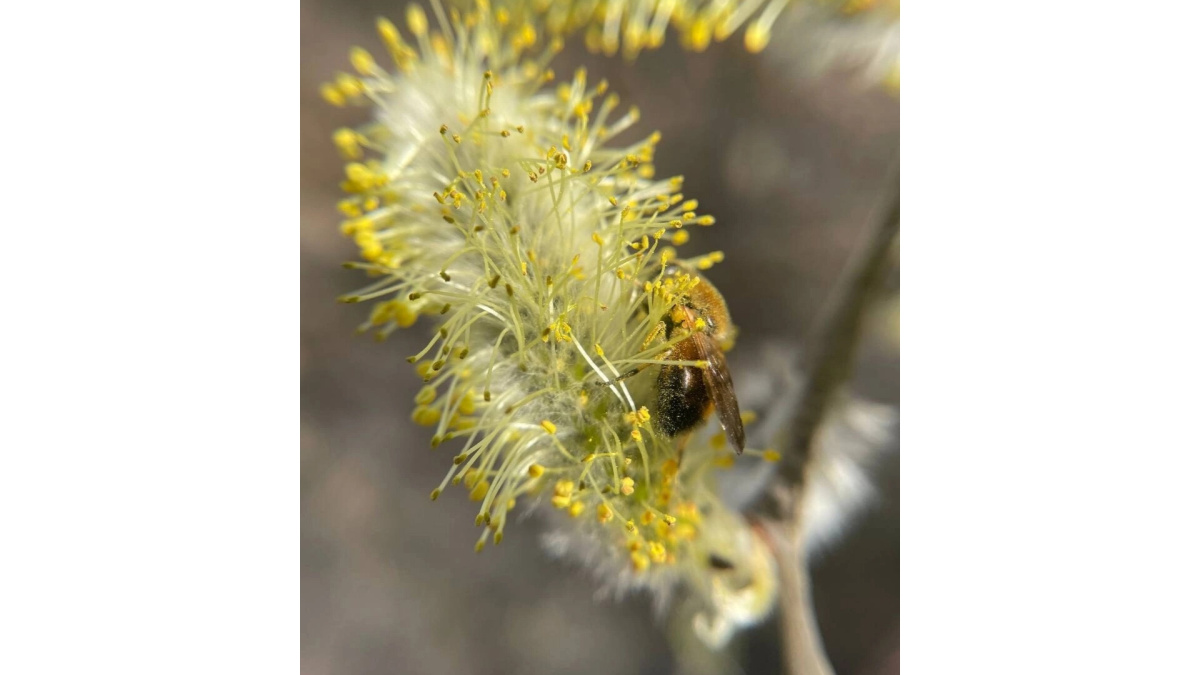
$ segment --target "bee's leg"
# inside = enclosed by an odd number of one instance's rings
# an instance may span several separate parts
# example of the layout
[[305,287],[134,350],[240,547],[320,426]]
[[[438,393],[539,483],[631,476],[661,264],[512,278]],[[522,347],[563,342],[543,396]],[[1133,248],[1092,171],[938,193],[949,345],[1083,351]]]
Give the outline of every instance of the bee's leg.
[[666,331],[666,325],[664,321],[659,321],[647,336],[643,342],[642,347],[643,350],[649,347],[654,340],[659,337],[665,335]]
[[[641,372],[649,366],[655,364],[648,363],[640,365],[633,369],[607,381],[590,382],[587,386],[595,388],[605,386],[619,382],[634,376]],[[656,340],[666,335],[666,325],[664,321],[659,321],[646,337],[642,345],[643,350]]]
[[[665,336],[666,330],[666,324],[662,321],[658,321],[654,327],[643,341],[642,348],[644,350],[650,346],[655,340]],[[617,377],[613,382],[618,382],[629,378],[639,373],[651,364],[642,364],[632,370]]]
[[[642,344],[642,349],[644,350],[657,339],[665,335],[666,329],[666,323],[659,320],[644,340]],[[632,370],[625,373],[617,377],[613,382],[618,382],[633,376],[639,373],[651,364],[642,364]]]
[[676,460],[679,466],[682,468],[684,452],[690,440],[692,433],[691,429],[680,434],[675,438],[676,456]]
[[641,372],[647,367],[654,364],[642,364],[636,368],[606,381],[601,381],[589,382],[586,386],[593,388],[601,388],[624,380],[634,376]]

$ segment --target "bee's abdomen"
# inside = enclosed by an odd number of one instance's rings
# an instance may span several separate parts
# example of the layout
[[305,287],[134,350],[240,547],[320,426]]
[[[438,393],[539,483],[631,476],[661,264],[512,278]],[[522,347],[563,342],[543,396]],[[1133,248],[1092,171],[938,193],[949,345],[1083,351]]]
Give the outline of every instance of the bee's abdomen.
[[670,438],[693,428],[702,422],[711,403],[701,369],[689,366],[663,366],[658,378],[658,409],[655,421],[659,430]]

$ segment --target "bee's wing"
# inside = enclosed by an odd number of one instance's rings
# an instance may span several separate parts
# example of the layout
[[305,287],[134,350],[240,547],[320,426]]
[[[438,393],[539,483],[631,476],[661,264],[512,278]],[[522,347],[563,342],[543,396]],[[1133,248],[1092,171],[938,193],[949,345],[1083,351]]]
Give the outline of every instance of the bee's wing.
[[702,369],[705,383],[711,394],[722,427],[727,437],[739,455],[743,452],[745,441],[744,429],[736,396],[723,353],[709,335],[697,335],[695,342],[699,348],[701,359],[707,362],[708,366]]

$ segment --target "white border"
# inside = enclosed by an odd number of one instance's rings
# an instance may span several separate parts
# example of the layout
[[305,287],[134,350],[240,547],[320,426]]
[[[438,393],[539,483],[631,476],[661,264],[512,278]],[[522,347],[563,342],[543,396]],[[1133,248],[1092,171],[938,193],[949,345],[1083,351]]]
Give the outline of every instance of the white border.
[[299,670],[298,253],[298,6],[289,2],[187,2],[15,3],[0,18],[0,62],[6,84],[2,192],[5,235],[0,257],[5,306],[0,445],[0,514],[5,552],[0,558],[1,672],[294,673]]
[[912,673],[1110,673],[1197,672],[1195,641],[1200,585],[1197,412],[1200,407],[1200,218],[1196,209],[1200,154],[1194,37],[1198,11],[1193,5],[946,3],[910,3],[904,16],[903,143],[903,458],[902,623],[904,663]]

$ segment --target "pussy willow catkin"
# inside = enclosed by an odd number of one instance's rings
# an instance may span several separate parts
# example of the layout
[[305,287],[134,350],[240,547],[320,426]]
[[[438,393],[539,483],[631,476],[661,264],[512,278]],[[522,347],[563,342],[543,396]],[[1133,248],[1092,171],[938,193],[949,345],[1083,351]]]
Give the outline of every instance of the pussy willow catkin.
[[633,59],[644,49],[656,49],[663,44],[668,27],[674,27],[683,48],[701,52],[714,41],[723,41],[745,26],[744,44],[751,53],[761,51],[768,43],[772,26],[778,16],[793,0],[492,0],[490,4],[501,21],[523,23],[554,38],[581,32],[590,51],[614,55],[620,50],[624,57]]
[[[638,120],[637,108],[621,108],[605,81],[589,83],[583,68],[559,85],[549,63],[561,43],[539,44],[542,32],[487,11],[445,12],[435,3],[435,26],[416,4],[407,9],[408,39],[387,19],[377,22],[380,36],[396,72],[380,66],[366,50],[354,48],[349,56],[356,74],[341,73],[321,90],[333,105],[372,105],[375,119],[361,128],[336,130],[333,140],[346,158],[342,231],[358,245],[362,261],[347,263],[373,279],[344,302],[373,304],[363,330],[382,338],[425,317],[434,334],[410,360],[426,384],[416,396],[413,420],[432,429],[431,445],[454,453],[448,472],[431,497],[459,484],[478,506],[476,550],[501,541],[514,509],[523,502],[555,508],[597,571],[617,585],[665,592],[682,584],[702,601],[695,625],[713,644],[722,642],[734,627],[759,619],[772,607],[775,577],[768,555],[742,518],[722,505],[713,488],[713,471],[733,460],[721,431],[668,440],[654,429],[653,376],[617,377],[643,366],[652,373],[674,341],[654,337],[656,324],[698,281],[688,276],[663,276],[664,264],[679,261],[701,271],[722,259],[720,252],[680,259],[675,247],[687,243],[690,227],[714,224],[680,193],[682,178],[654,179],[653,159],[658,133],[632,142],[614,140]],[[746,454],[771,459],[775,453],[748,449]]]
[[[787,36],[781,49],[773,50],[771,59],[785,70],[813,74],[848,66],[859,71],[864,83],[881,83],[894,92],[900,87],[899,32],[900,0],[491,0],[489,7],[504,24],[521,24],[522,29],[553,38],[581,34],[589,50],[612,56],[620,52],[625,59],[633,60],[644,50],[660,48],[671,28],[685,50],[704,51],[714,42],[721,42],[742,31],[741,40],[748,52],[762,52],[770,43],[773,31]],[[472,0],[458,0],[464,6],[477,6]]]

